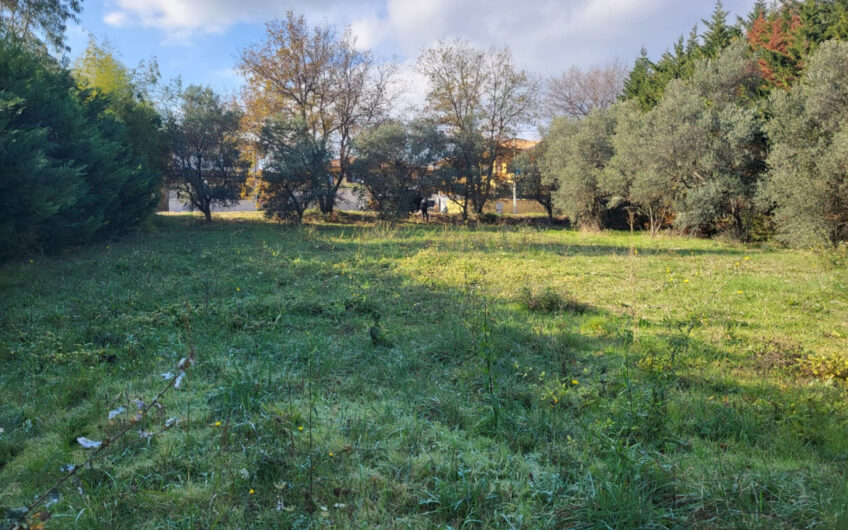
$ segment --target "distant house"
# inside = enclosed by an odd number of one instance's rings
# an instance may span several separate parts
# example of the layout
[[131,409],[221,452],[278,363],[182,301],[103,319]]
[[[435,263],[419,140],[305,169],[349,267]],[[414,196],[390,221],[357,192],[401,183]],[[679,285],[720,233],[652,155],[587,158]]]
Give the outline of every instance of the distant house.
[[503,143],[506,153],[495,160],[495,175],[501,180],[507,180],[511,181],[514,175],[509,172],[509,167],[517,154],[523,151],[536,147],[539,143],[539,141],[516,138]]

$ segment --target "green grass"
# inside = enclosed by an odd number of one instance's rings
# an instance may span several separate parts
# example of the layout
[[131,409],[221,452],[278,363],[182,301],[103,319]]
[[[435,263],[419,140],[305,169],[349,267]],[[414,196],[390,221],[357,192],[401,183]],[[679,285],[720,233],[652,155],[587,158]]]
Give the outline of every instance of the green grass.
[[[139,428],[158,429],[169,416],[181,419],[177,426],[146,440],[134,428],[64,486],[46,527],[231,528],[265,527],[742,528],[839,528],[848,525],[846,358],[848,315],[846,272],[809,253],[682,238],[527,228],[312,224],[292,229],[246,215],[204,224],[193,216],[158,216],[143,234],[55,257],[33,257],[0,270],[0,508],[22,507],[60,478],[62,464],[84,462],[87,452],[74,441],[78,435],[100,440],[122,426],[106,420],[108,411],[137,399],[148,401],[166,384],[161,376],[188,353],[184,319],[189,318],[198,363]],[[373,346],[369,334],[376,313],[390,346]]]

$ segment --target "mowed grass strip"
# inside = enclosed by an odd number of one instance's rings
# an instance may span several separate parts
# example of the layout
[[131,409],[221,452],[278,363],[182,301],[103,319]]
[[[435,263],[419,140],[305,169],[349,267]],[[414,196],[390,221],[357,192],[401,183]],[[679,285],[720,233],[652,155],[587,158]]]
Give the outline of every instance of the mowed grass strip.
[[[812,253],[683,238],[531,228],[316,223],[292,229],[242,214],[208,224],[185,215],[157,217],[146,231],[130,238],[51,257],[35,256],[0,268],[0,507],[22,507],[62,476],[61,465],[82,463],[87,454],[75,438],[103,439],[129,421],[131,412],[108,420],[108,411],[150,399],[166,384],[162,376],[188,353],[187,320],[198,361],[180,387],[164,395],[162,406],[61,489],[46,526],[171,528],[288,527],[725,528],[836,528],[848,523],[846,512],[848,291],[845,272]],[[136,433],[157,431],[172,416],[178,425],[148,438]]]

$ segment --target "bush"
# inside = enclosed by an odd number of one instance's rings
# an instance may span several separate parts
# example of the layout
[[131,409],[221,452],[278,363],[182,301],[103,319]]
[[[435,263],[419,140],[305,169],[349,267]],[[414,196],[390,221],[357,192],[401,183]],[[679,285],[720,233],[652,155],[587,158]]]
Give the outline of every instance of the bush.
[[574,299],[570,294],[562,295],[548,286],[540,291],[524,286],[519,291],[519,300],[528,310],[546,313],[550,313],[560,311],[565,311],[573,313],[582,313],[588,310],[587,305]]
[[0,190],[0,260],[31,250],[53,250],[121,232],[138,225],[152,212],[157,201],[158,176],[126,146],[130,144],[124,124],[112,113],[107,111],[108,99],[78,89],[71,75],[46,53],[30,49],[23,43],[8,38],[0,40]]
[[492,224],[490,225],[498,224],[500,220],[500,216],[494,213],[488,212],[479,215],[478,219],[480,223],[485,224]]

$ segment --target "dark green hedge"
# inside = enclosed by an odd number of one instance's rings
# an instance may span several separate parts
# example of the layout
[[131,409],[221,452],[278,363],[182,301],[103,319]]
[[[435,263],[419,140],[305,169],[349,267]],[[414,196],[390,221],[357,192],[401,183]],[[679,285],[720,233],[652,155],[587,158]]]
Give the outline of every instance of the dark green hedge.
[[126,231],[136,226],[154,210],[161,178],[143,156],[134,153],[127,128],[117,114],[108,110],[109,99],[78,89],[69,71],[44,52],[14,39],[0,39],[0,259],[9,259],[31,251],[53,251],[72,245],[81,244]]

